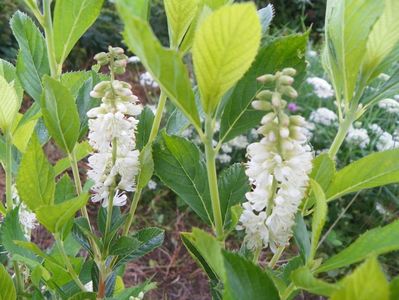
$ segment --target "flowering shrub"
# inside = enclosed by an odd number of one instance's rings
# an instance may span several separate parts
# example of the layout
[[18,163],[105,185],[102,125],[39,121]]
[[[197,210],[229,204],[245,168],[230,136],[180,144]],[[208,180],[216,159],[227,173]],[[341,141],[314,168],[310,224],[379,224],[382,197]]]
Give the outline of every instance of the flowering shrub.
[[[124,287],[124,265],[143,256],[163,244],[164,232],[161,228],[131,228],[144,188],[156,186],[153,175],[181,198],[212,232],[196,229],[181,233],[182,243],[209,278],[211,294],[214,299],[292,299],[301,291],[336,299],[395,299],[398,292],[397,277],[388,282],[376,257],[399,248],[399,220],[366,232],[341,251],[325,258],[318,251],[325,238],[321,236],[333,201],[344,196],[399,181],[399,151],[396,147],[397,137],[383,130],[375,123],[364,129],[359,122],[377,105],[388,114],[397,114],[394,98],[399,89],[399,72],[396,65],[391,77],[382,76],[398,58],[399,28],[395,14],[399,7],[396,0],[327,1],[326,36],[323,63],[328,75],[325,79],[311,77],[305,80],[308,33],[270,39],[267,32],[274,13],[271,5],[257,11],[253,3],[233,4],[229,1],[194,1],[164,0],[171,47],[163,47],[152,31],[148,21],[149,1],[116,0],[116,7],[125,26],[123,34],[126,45],[137,58],[129,60],[122,48],[112,47],[94,57],[97,63],[90,71],[63,73],[63,65],[72,48],[99,15],[103,1],[56,0],[53,12],[50,0],[44,0],[41,8],[35,0],[24,0],[44,32],[24,13],[17,11],[9,22],[21,49],[16,65],[0,60],[0,127],[2,134],[1,160],[6,174],[6,200],[0,206],[2,218],[0,237],[6,267],[0,265],[0,298],[71,299],[142,299],[155,285],[150,279],[135,287]],[[128,62],[141,62],[145,70],[140,84],[161,90],[156,109],[143,108],[129,84],[118,77],[124,74]],[[336,107],[321,107],[302,118],[298,90],[304,80],[322,102],[335,97]],[[372,146],[369,131],[377,137],[376,147],[380,152],[363,156],[354,162],[342,161],[340,151],[345,143],[361,150]],[[43,250],[30,240],[32,228],[41,224],[54,238],[54,246]],[[321,128],[333,128],[332,143],[323,151],[314,151],[311,145],[316,142]],[[65,155],[54,164],[49,162],[42,147],[51,140]],[[360,262],[360,266],[337,282],[328,281],[328,273]],[[233,149],[246,149],[246,160],[231,164],[229,156]],[[35,101],[23,115],[19,113],[24,92]],[[225,242],[238,230],[242,238],[239,250]],[[87,209],[88,199],[97,204],[97,223],[90,218]],[[78,161],[88,159],[87,177],[81,176]],[[166,121],[162,123],[167,103],[175,108]],[[185,57],[192,58],[193,76],[189,72]],[[295,256],[284,253],[291,245],[295,245]],[[282,255],[287,255],[286,263],[281,262]]]

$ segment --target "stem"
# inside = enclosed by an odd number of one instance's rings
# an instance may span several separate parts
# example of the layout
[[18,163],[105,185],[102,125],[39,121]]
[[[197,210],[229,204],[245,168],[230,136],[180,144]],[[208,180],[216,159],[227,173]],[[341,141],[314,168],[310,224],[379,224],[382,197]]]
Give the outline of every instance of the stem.
[[283,292],[281,296],[281,300],[291,299],[290,298],[291,294],[296,290],[295,284],[291,283],[284,292]]
[[[157,108],[155,117],[152,126],[149,139],[147,144],[152,144],[158,134],[167,98],[165,92],[161,90],[161,92]],[[132,202],[131,206],[129,210],[128,217],[123,230],[123,236],[126,236],[129,232],[131,226],[134,219],[134,217],[142,192],[142,188],[137,187]],[[141,168],[137,177],[140,178]]]
[[283,253],[285,249],[285,247],[284,246],[280,246],[277,250],[277,251],[273,256],[270,262],[269,263],[269,268],[273,269]]
[[[115,178],[114,181],[111,187],[109,195],[107,210],[107,215],[105,231],[105,236],[107,236],[109,232],[111,225],[112,219],[113,203],[115,192],[116,187]],[[112,145],[112,166],[116,166],[115,165],[117,158],[117,151],[118,149],[117,138],[113,138]]]
[[211,117],[207,116],[206,119],[206,129],[205,136],[206,134],[205,147],[206,161],[208,180],[210,191],[215,227],[216,232],[216,236],[219,241],[224,241],[224,234],[222,218],[220,203],[218,187],[217,175],[216,168],[216,163],[215,159],[216,157],[216,153],[212,146],[213,136],[213,128],[212,121]]
[[53,26],[51,12],[51,6],[52,0],[44,0],[43,2],[44,14],[44,21],[43,26],[45,33],[46,38],[45,39],[46,41],[47,51],[51,75],[54,79],[59,77],[62,70],[59,70],[55,55],[55,48],[54,39]]
[[58,248],[63,259],[67,269],[70,275],[74,281],[83,292],[85,292],[87,291],[85,287],[81,281],[80,280],[71,263],[66,252],[62,241],[56,233],[55,238],[56,244]]
[[6,160],[5,164],[6,182],[6,196],[7,212],[11,212],[13,208],[12,189],[12,138],[11,134],[8,129],[5,134],[6,142]]
[[14,261],[13,264],[14,272],[16,280],[16,284],[17,294],[20,294],[24,292],[24,286],[21,274],[20,269],[18,262]]
[[342,123],[340,123],[339,129],[337,134],[332,144],[328,153],[330,157],[330,158],[334,159],[346,136],[348,132],[350,127],[355,119],[354,112],[350,111],[348,115],[345,118]]

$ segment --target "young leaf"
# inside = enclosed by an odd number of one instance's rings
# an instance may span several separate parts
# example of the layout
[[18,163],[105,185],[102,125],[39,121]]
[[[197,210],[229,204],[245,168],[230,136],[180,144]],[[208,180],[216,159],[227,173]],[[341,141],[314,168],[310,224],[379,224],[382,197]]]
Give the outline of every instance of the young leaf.
[[311,179],[311,183],[312,191],[315,196],[316,202],[312,220],[312,227],[311,250],[310,257],[312,260],[315,256],[317,248],[321,233],[325,224],[326,219],[327,215],[327,210],[328,208],[325,195],[323,190],[320,185],[316,181]]
[[200,122],[188,73],[186,68],[178,52],[174,50],[164,48],[157,39],[149,26],[148,22],[130,12],[129,5],[135,1],[131,0],[118,0],[117,5],[118,11],[125,24],[124,37],[126,43],[131,51],[137,55],[147,70],[160,85],[162,89],[176,106],[183,111],[192,123],[200,128]]
[[17,93],[13,85],[9,84],[4,77],[0,76],[0,129],[4,132],[8,131],[13,124],[18,112],[20,106],[20,102],[18,98]]
[[381,65],[388,56],[398,45],[399,41],[399,18],[397,18],[397,13],[399,10],[399,1],[395,0],[384,0],[384,11],[373,27],[367,43],[367,49],[363,66],[364,72],[369,74],[365,76],[371,76],[372,79],[384,71],[384,67],[381,69]]
[[54,16],[54,43],[56,60],[60,64],[62,64],[74,46],[80,38],[95,21],[99,15],[104,1],[102,0],[82,0],[78,1],[70,0],[57,0],[55,5]]
[[146,106],[143,110],[140,116],[138,125],[137,126],[136,141],[137,147],[140,151],[141,150],[146,146],[149,139],[153,122],[155,117],[154,114],[150,108]]
[[231,222],[231,208],[236,205],[242,203],[245,199],[245,195],[250,189],[248,177],[246,176],[244,167],[239,164],[234,164],[226,169],[220,174],[218,182],[219,184],[219,191],[221,207],[223,222],[225,227],[228,227]]
[[366,53],[368,37],[372,29],[378,18],[382,13],[384,6],[384,1],[364,0],[355,0],[343,1],[329,0],[327,4],[325,33],[326,37],[325,59],[324,63],[332,79],[334,86],[339,97],[344,96],[345,101],[349,101],[353,98],[359,73],[362,65],[363,59]]
[[268,273],[263,272],[261,268],[237,254],[231,253],[224,251],[223,253],[227,279],[225,286],[225,293],[223,299],[228,300],[257,299],[261,299],[276,300],[280,299],[278,291],[273,282],[267,274]]
[[10,20],[10,26],[18,42],[20,49],[17,61],[17,75],[25,91],[36,101],[40,101],[42,90],[41,80],[42,76],[50,72],[48,61],[46,45],[43,36],[30,17],[19,11],[17,11]]
[[33,134],[35,129],[35,127],[38,121],[38,118],[33,118],[29,120],[24,121],[24,117],[22,114],[18,114],[17,117],[18,122],[14,122],[17,123],[16,128],[13,132],[12,134],[13,138],[12,141],[15,147],[22,153],[24,153]]
[[46,158],[36,135],[33,135],[26,151],[22,158],[16,182],[17,188],[22,201],[34,212],[40,206],[53,204],[54,200],[55,186],[55,175],[52,167]]
[[47,76],[45,76],[43,80],[44,88],[44,96],[42,100],[42,111],[44,120],[47,128],[59,147],[61,147],[66,153],[72,153],[73,150],[78,140],[80,127],[80,121],[75,101],[67,88],[65,87],[59,82]]
[[354,242],[348,247],[342,251],[326,260],[317,270],[317,272],[325,272],[336,269],[356,263],[365,259],[371,254],[378,255],[397,250],[399,249],[399,220],[383,227],[375,228],[363,234]]
[[249,68],[257,53],[260,42],[261,29],[259,19],[257,15],[255,5],[246,3],[248,4],[237,4],[221,8],[205,19],[198,29],[195,36],[192,50],[194,67],[200,91],[203,108],[206,113],[213,114],[221,100],[222,96],[240,79]]
[[40,223],[46,227],[46,229],[53,233],[58,233],[62,230],[64,226],[75,214],[78,210],[85,206],[89,197],[88,194],[83,194],[78,197],[67,201],[65,201],[60,204],[43,206],[39,207],[36,211],[36,216]]
[[291,275],[292,282],[294,283],[297,288],[303,289],[313,294],[320,295],[328,297],[336,291],[338,290],[338,286],[333,284],[328,283],[314,277],[311,271],[308,267],[304,266],[297,269],[292,272]]
[[16,295],[16,291],[11,277],[8,273],[4,266],[0,263],[0,299],[15,300],[17,299]]
[[399,182],[399,149],[394,149],[392,150],[384,151],[371,154],[347,166],[336,173],[326,192],[327,201],[331,201],[349,193],[356,192],[365,189],[381,186],[393,183]]
[[212,223],[213,218],[205,163],[204,158],[199,149],[192,143],[182,138],[175,136],[169,136],[165,133],[162,133],[162,137],[154,146],[153,151],[153,155],[155,166],[155,172],[162,182],[170,188],[193,209],[194,212],[209,224]]
[[251,104],[255,97],[258,91],[262,88],[261,84],[257,83],[256,78],[267,73],[271,74],[286,67],[291,67],[296,69],[298,73],[295,79],[295,84],[300,84],[305,74],[306,65],[305,62],[305,54],[308,37],[308,33],[304,34],[298,34],[285,37],[279,38],[261,48],[251,68],[246,74],[225,96],[222,103],[224,105],[221,117],[221,125],[219,139],[223,141],[228,141],[241,134],[258,125],[265,112],[253,110]]
[[165,9],[168,20],[169,35],[171,48],[177,49],[179,46],[187,31],[195,16],[196,16],[199,3],[199,0],[164,0]]
[[389,300],[389,284],[376,258],[372,257],[355,270],[352,274],[346,277],[339,283],[340,289],[332,294],[330,300],[352,300],[356,299],[367,300],[373,300],[377,299],[382,300]]
[[4,78],[8,83],[13,84],[14,87],[16,91],[18,98],[20,102],[22,101],[23,91],[21,84],[17,76],[16,70],[15,66],[8,62],[2,59],[0,59],[0,76],[4,77]]

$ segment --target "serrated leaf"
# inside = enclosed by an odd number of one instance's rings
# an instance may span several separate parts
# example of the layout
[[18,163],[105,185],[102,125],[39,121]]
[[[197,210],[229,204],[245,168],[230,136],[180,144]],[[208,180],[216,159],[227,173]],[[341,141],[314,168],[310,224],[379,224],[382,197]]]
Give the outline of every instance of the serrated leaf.
[[260,42],[261,27],[254,4],[237,4],[223,7],[216,11],[204,20],[197,30],[194,40],[192,52],[195,72],[197,79],[204,111],[209,114],[213,114],[220,102],[222,97],[244,74],[249,68],[257,53]]
[[165,0],[164,3],[166,13],[168,21],[169,36],[171,48],[178,48],[188,29],[196,15],[199,3],[199,0]]
[[185,139],[175,136],[169,136],[165,133],[162,133],[162,138],[153,146],[153,155],[155,166],[155,172],[162,182],[170,188],[184,201],[191,207],[196,214],[209,224],[212,223],[213,218],[207,177],[207,173],[204,158],[197,146]]
[[368,80],[372,79],[377,76],[384,71],[383,67],[381,70],[381,65],[388,56],[399,44],[399,18],[396,17],[399,10],[399,1],[395,0],[384,0],[384,9],[382,14],[374,25],[367,42],[367,48],[363,66],[365,75]]
[[41,80],[42,76],[50,72],[45,41],[42,34],[31,19],[25,14],[19,11],[17,11],[10,20],[10,26],[18,42],[20,49],[17,61],[17,75],[24,89],[31,97],[37,101],[40,101],[42,91]]
[[256,78],[267,73],[272,74],[284,68],[289,67],[295,68],[298,73],[295,79],[295,85],[300,84],[306,72],[305,54],[308,37],[308,33],[304,34],[300,34],[279,38],[268,44],[261,47],[253,65],[243,78],[226,94],[223,100],[223,109],[221,117],[221,125],[219,139],[223,141],[228,141],[241,134],[245,133],[259,124],[264,112],[254,110],[251,105],[258,91],[262,89],[262,85],[257,82]]
[[313,259],[315,256],[320,236],[325,224],[327,216],[327,212],[328,208],[326,198],[323,190],[320,185],[316,181],[311,179],[311,186],[313,194],[315,195],[316,203],[313,214],[312,223],[311,246],[310,258]]
[[17,93],[13,85],[9,84],[4,77],[0,76],[0,129],[4,132],[8,131],[13,124],[17,115],[18,111],[20,107],[20,102],[18,98]]
[[43,205],[50,205],[54,202],[55,184],[55,175],[52,167],[46,158],[36,135],[33,135],[26,151],[22,158],[17,177],[16,183],[20,198],[33,212],[39,207]]
[[333,300],[388,300],[389,298],[389,285],[385,276],[376,258],[372,257],[355,270],[354,272],[339,282],[340,289],[332,294],[330,299]]
[[22,101],[23,91],[21,84],[17,76],[16,69],[16,67],[10,63],[2,59],[0,59],[0,76],[4,77],[5,80],[9,83],[13,85],[17,93],[19,101],[21,102]]
[[242,203],[245,199],[245,195],[250,189],[248,177],[246,176],[244,167],[239,164],[234,164],[223,171],[220,175],[218,181],[219,189],[219,193],[223,223],[225,227],[229,226],[231,222],[231,208],[236,205]]
[[102,0],[82,0],[78,1],[72,0],[57,0],[55,5],[54,14],[54,38],[55,56],[58,63],[62,64],[74,46],[80,38],[95,21],[99,15],[104,1]]
[[359,237],[349,246],[342,251],[326,260],[317,270],[317,272],[325,272],[347,266],[359,262],[363,260],[372,254],[379,255],[399,249],[399,220],[383,227],[375,228],[363,234]]
[[136,139],[137,149],[141,150],[147,145],[150,135],[153,122],[155,117],[154,114],[150,108],[146,106],[142,111],[139,120],[137,127]]
[[[92,149],[90,145],[87,141],[85,141],[76,145],[74,149],[74,154],[78,162],[79,161],[83,159],[89,155],[92,151]],[[55,175],[57,176],[59,175],[70,167],[70,161],[68,157],[58,160],[54,167]]]
[[326,37],[326,45],[324,59],[324,63],[332,79],[338,97],[342,97],[348,102],[353,98],[359,74],[366,51],[368,37],[373,27],[384,8],[384,2],[371,0],[351,0],[347,1],[329,0],[327,4],[325,33]]
[[44,90],[44,95],[41,106],[44,120],[47,128],[59,147],[61,147],[66,153],[72,153],[73,150],[78,140],[80,127],[80,121],[75,101],[68,89],[59,82],[47,76],[45,76],[43,80]]
[[64,174],[58,181],[56,185],[55,194],[55,199],[54,204],[59,204],[65,201],[73,198],[76,196],[74,184],[68,174]]
[[278,291],[269,276],[259,267],[237,254],[224,251],[223,253],[225,266],[227,277],[227,281],[225,285],[225,293],[223,299],[228,300],[257,299],[261,299],[276,300],[280,299]]
[[15,300],[17,299],[16,295],[16,291],[11,277],[8,273],[4,266],[0,263],[0,299],[9,300]]
[[67,201],[62,202],[61,204],[41,206],[36,211],[36,215],[39,222],[46,227],[46,229],[53,233],[59,233],[62,229],[65,224],[73,217],[78,210],[85,206],[89,197],[88,194],[83,194],[78,197]]
[[147,21],[130,13],[129,5],[133,0],[118,0],[117,3],[118,12],[125,24],[124,37],[126,43],[131,51],[137,55],[147,70],[159,84],[168,97],[178,108],[182,110],[192,123],[200,127],[200,122],[189,77],[188,72],[178,52],[174,50],[164,48],[157,39],[151,29]]
[[63,86],[67,87],[74,98],[76,98],[80,89],[84,83],[86,81],[91,77],[90,74],[92,72],[82,71],[79,71],[75,72],[69,72],[62,74],[60,81],[61,82]]
[[376,187],[398,182],[399,182],[399,149],[385,151],[371,154],[350,164],[336,173],[326,192],[327,201],[331,201],[349,193],[357,192],[364,189]]

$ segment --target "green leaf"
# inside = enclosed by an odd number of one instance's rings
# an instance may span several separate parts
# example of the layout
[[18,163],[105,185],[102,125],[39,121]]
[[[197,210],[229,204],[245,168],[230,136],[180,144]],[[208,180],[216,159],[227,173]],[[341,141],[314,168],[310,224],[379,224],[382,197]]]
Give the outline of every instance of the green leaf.
[[72,153],[79,137],[80,123],[79,117],[75,101],[68,89],[59,82],[47,76],[45,76],[43,80],[44,88],[44,96],[42,100],[42,110],[43,116],[47,129],[58,145],[60,147],[67,153]]
[[19,11],[17,11],[10,20],[10,25],[16,39],[17,39],[20,49],[17,61],[17,75],[25,91],[36,101],[40,101],[42,90],[41,80],[42,76],[50,72],[45,41],[42,34],[30,17]]
[[40,223],[46,227],[46,229],[53,233],[59,233],[70,219],[74,216],[79,209],[86,205],[89,195],[87,194],[83,194],[78,197],[61,203],[61,204],[41,206],[36,211],[36,216]]
[[295,241],[299,248],[301,257],[302,257],[303,261],[307,262],[311,252],[311,243],[309,238],[309,234],[306,227],[303,216],[299,212],[296,214],[295,221],[295,225],[293,229],[293,233],[294,235]]
[[225,227],[229,226],[231,222],[231,208],[236,205],[242,203],[245,199],[245,195],[250,189],[248,177],[246,176],[244,167],[240,164],[233,164],[228,168],[223,171],[220,175],[218,181],[219,189],[219,193],[223,223]]
[[36,260],[36,257],[31,253],[25,249],[17,245],[15,241],[27,241],[24,232],[22,231],[21,224],[19,218],[19,207],[15,207],[11,212],[8,212],[0,228],[0,237],[1,243],[4,248],[11,256],[18,255],[28,258],[32,260]]
[[129,300],[131,296],[135,297],[139,297],[138,296],[141,292],[145,293],[156,288],[156,284],[151,282],[148,279],[147,281],[137,286],[126,288],[120,293],[114,296],[115,300]]
[[147,144],[150,136],[152,125],[154,121],[155,116],[150,108],[146,106],[141,113],[137,127],[136,139],[137,149],[142,150]]
[[324,64],[331,76],[338,98],[342,95],[347,103],[351,100],[355,91],[359,73],[361,70],[363,59],[367,50],[367,41],[373,26],[382,12],[384,7],[384,1],[364,0],[353,0],[345,1],[329,0],[327,4],[325,33],[326,37],[326,45],[324,59]]
[[347,166],[336,173],[326,192],[327,201],[331,201],[344,195],[366,189],[385,185],[393,183],[399,182],[399,149],[392,150],[386,151],[371,154]]
[[141,19],[141,20],[145,21],[149,19],[149,17],[151,6],[151,0],[119,0],[119,5],[123,6],[124,9],[126,9],[126,14],[130,14]]
[[141,151],[139,156],[140,166],[140,172],[137,181],[137,187],[140,189],[144,188],[147,185],[151,178],[153,174],[154,170],[154,161],[152,155],[152,144],[147,144]]
[[223,281],[226,279],[221,246],[220,242],[216,240],[216,238],[198,228],[194,228],[191,233],[182,233],[183,241],[187,249],[195,260],[202,266],[205,272],[210,275],[211,280],[217,278]]
[[399,278],[397,275],[390,283],[390,300],[394,300],[399,299]]
[[23,91],[21,84],[17,76],[16,69],[12,64],[2,59],[0,59],[0,76],[4,77],[4,78],[8,83],[13,84],[14,87],[17,93],[19,101],[21,102],[22,101]]
[[28,208],[34,211],[39,207],[43,205],[50,205],[54,203],[55,183],[55,176],[53,168],[47,160],[36,135],[33,135],[26,151],[22,158],[17,177],[16,183],[20,198],[26,204]]
[[74,184],[68,174],[64,174],[58,182],[57,181],[55,192],[55,204],[59,204],[67,200],[74,198],[76,195]]
[[13,124],[17,115],[18,111],[20,107],[20,102],[18,98],[17,93],[13,85],[8,83],[6,79],[0,75],[0,129],[4,132],[8,131]]
[[376,258],[372,257],[355,270],[352,274],[344,278],[339,284],[342,288],[331,295],[331,300],[389,300],[389,284]]
[[170,42],[171,48],[178,48],[185,35],[197,13],[198,8],[199,4],[199,0],[165,0],[164,3],[166,13],[168,21],[169,35]]
[[326,198],[323,190],[320,185],[316,181],[311,179],[311,185],[312,191],[315,195],[316,203],[313,215],[312,222],[312,230],[311,247],[311,251],[310,256],[312,260],[315,257],[317,248],[321,233],[324,227],[326,221],[327,213],[328,208]]
[[8,273],[4,266],[0,263],[0,299],[9,300],[15,300],[17,299],[16,295],[16,291],[11,277]]
[[267,73],[272,74],[286,67],[291,67],[296,69],[298,73],[295,84],[300,84],[306,72],[305,54],[308,38],[308,33],[304,34],[300,34],[279,38],[261,48],[251,68],[246,74],[225,96],[222,102],[224,106],[221,117],[221,125],[219,139],[223,141],[228,141],[241,134],[244,133],[260,124],[261,119],[264,115],[264,112],[254,110],[251,105],[258,91],[262,89],[262,85],[257,82],[256,78]]
[[320,186],[323,190],[326,190],[329,186],[332,179],[336,171],[335,168],[335,164],[334,162],[327,153],[323,153],[316,157],[312,162],[313,166],[310,176],[313,180],[317,181]]
[[33,134],[35,129],[35,127],[38,121],[38,116],[37,118],[35,117],[30,120],[24,120],[24,115],[18,114],[16,120],[18,124],[16,125],[16,129],[13,131],[12,136],[13,137],[12,141],[15,147],[22,153],[24,153]]
[[375,228],[363,234],[359,237],[348,247],[342,251],[326,260],[317,270],[317,272],[325,272],[347,266],[359,262],[363,260],[372,254],[378,255],[394,251],[399,249],[399,220],[383,227]]
[[338,286],[333,284],[328,283],[314,277],[311,271],[308,267],[304,266],[299,268],[295,270],[291,273],[291,278],[293,282],[297,288],[303,289],[313,294],[320,295],[328,297],[336,291],[338,290]]
[[69,300],[96,300],[97,298],[97,293],[93,292],[80,292],[67,299]]
[[146,69],[159,84],[161,88],[178,108],[183,111],[190,121],[198,127],[200,127],[200,122],[189,77],[188,72],[179,54],[176,50],[167,49],[162,46],[155,36],[147,22],[129,12],[129,5],[134,0],[118,0],[117,5],[118,11],[125,24],[124,39],[130,50],[138,56]]
[[141,244],[141,242],[137,239],[132,237],[122,236],[113,244],[110,250],[110,254],[112,255],[119,256],[124,256],[128,255],[133,252],[134,252],[138,249]]
[[384,65],[381,69],[381,65],[384,61],[399,43],[399,18],[397,18],[397,13],[399,10],[399,2],[395,0],[384,0],[384,9],[382,14],[374,25],[367,42],[367,49],[363,65],[364,72],[369,73],[365,76],[371,76],[370,80],[384,71]]
[[79,91],[85,82],[91,77],[90,74],[92,72],[82,71],[78,71],[76,72],[69,72],[62,74],[61,79],[60,81],[62,85],[68,88],[70,92],[73,96],[75,99],[78,95]]
[[55,5],[54,14],[54,37],[55,57],[58,63],[62,64],[74,46],[80,38],[90,27],[95,21],[99,15],[104,1],[102,0],[82,0],[78,1],[70,0],[57,0]]
[[[87,141],[85,141],[80,143],[75,146],[74,151],[77,161],[79,161],[83,159],[93,152],[91,147]],[[70,161],[68,157],[58,160],[54,167],[55,175],[57,176],[59,175],[70,167]]]
[[195,37],[192,51],[194,67],[200,91],[203,108],[206,113],[213,114],[218,106],[223,95],[241,78],[251,65],[257,53],[260,42],[261,27],[256,11],[255,4],[237,4],[223,7],[216,11],[204,20],[197,30]]
[[227,281],[225,287],[225,294],[223,299],[228,300],[257,299],[261,299],[276,300],[280,299],[278,291],[269,276],[259,267],[237,254],[231,253],[224,251],[223,253],[225,266],[227,277]]
[[175,192],[178,196],[190,206],[196,214],[209,224],[212,223],[213,218],[207,177],[207,173],[204,158],[197,146],[185,139],[175,136],[169,136],[163,132],[162,137],[154,146],[153,151],[153,155],[155,166],[155,172],[162,182]]

